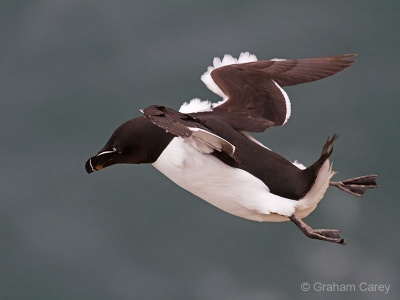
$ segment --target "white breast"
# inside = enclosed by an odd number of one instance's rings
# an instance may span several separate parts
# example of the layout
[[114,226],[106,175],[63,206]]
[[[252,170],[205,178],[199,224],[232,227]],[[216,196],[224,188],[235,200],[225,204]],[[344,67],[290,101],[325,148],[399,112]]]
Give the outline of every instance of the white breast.
[[197,150],[180,138],[174,138],[153,165],[157,169],[178,185],[213,205],[228,213],[247,219],[259,221],[284,221],[288,220],[285,216],[289,216],[295,212],[297,206],[301,200],[297,201],[280,197],[271,193],[266,185],[260,180],[246,171],[228,166],[212,155],[202,153]]

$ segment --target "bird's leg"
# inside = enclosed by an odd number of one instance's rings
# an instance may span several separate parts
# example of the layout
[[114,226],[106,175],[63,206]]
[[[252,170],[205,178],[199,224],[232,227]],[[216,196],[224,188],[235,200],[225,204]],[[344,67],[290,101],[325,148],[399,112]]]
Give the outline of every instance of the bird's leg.
[[335,182],[331,181],[329,185],[334,186],[352,195],[360,197],[361,196],[365,193],[366,189],[374,188],[378,188],[378,186],[376,182],[377,175],[364,175],[366,176],[362,176],[345,180],[337,182]]
[[331,229],[313,229],[294,214],[288,218],[308,237],[313,239],[317,239],[331,242],[336,243],[343,245],[346,245],[346,241],[339,236],[340,231],[339,230]]

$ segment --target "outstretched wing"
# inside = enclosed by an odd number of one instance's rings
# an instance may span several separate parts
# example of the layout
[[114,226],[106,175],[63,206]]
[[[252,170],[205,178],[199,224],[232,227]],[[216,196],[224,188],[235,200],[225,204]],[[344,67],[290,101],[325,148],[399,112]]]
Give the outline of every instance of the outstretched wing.
[[350,54],[314,58],[291,60],[277,59],[239,63],[243,53],[237,62],[232,64],[210,69],[202,77],[203,82],[213,91],[224,98],[222,102],[216,104],[212,113],[224,117],[231,126],[237,130],[242,130],[256,132],[261,132],[271,126],[280,126],[285,124],[291,114],[290,101],[282,86],[289,86],[319,80],[333,75],[350,66],[355,61],[347,59],[356,55]]
[[235,150],[235,146],[224,139],[213,133],[199,120],[192,116],[178,112],[172,109],[156,105],[143,109],[143,115],[154,124],[162,128],[173,135],[181,137],[202,153],[211,153],[215,150],[225,153],[236,160],[234,154]]

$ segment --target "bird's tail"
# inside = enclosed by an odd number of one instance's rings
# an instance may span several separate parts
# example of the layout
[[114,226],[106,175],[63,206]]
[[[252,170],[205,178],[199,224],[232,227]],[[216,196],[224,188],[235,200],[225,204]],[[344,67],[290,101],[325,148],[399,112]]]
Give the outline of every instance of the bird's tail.
[[[333,149],[333,144],[336,139],[337,139],[337,135],[335,133],[330,139],[329,136],[322,149],[322,150],[321,154],[319,158],[315,163],[308,167],[309,168],[304,169],[305,175],[307,178],[311,179],[310,182],[312,183],[309,188],[310,191],[312,189],[315,184],[315,182],[319,174],[321,169],[332,153]],[[335,173],[336,172],[332,171],[330,164],[328,168],[329,174],[329,178],[332,177]],[[328,180],[327,184],[329,181],[329,179]]]
[[333,151],[333,145],[334,141],[339,137],[335,134],[330,138],[329,136],[323,147],[321,154],[319,158],[316,162],[306,169],[307,172],[311,172],[315,174],[315,178],[316,177],[320,169],[325,162],[329,158]]
[[328,138],[324,145],[320,156],[318,160],[313,164],[309,167],[303,170],[305,177],[309,179],[310,184],[309,188],[297,204],[296,207],[301,212],[299,215],[300,217],[304,217],[308,215],[316,206],[323,197],[330,183],[330,180],[335,173],[332,169],[332,165],[329,161],[329,158],[332,152],[333,148],[333,142],[337,137],[335,134],[332,138]]
[[[377,175],[371,174],[373,175],[366,175],[353,178],[337,182],[330,181],[330,186],[335,186],[340,189],[352,195],[360,197],[364,194],[367,189],[377,188],[379,187],[376,182]],[[332,138],[328,138],[328,139],[324,146],[320,157],[317,162],[313,164],[310,168],[313,168],[314,172],[318,171],[323,164],[330,156],[332,152],[333,148],[333,143],[338,137],[335,133]]]

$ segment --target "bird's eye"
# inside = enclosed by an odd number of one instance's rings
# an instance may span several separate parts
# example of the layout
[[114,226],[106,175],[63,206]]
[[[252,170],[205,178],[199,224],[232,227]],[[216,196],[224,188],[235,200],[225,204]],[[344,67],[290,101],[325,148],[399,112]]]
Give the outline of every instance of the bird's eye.
[[122,154],[123,150],[122,152],[122,148],[118,148],[114,147],[113,150],[114,151],[118,153],[118,154]]

